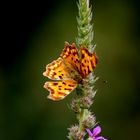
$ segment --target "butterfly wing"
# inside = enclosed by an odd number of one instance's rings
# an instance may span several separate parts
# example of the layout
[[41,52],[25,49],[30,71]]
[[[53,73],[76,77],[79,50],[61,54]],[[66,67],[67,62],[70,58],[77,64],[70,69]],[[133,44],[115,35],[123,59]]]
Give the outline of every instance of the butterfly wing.
[[45,83],[44,86],[44,88],[50,91],[50,93],[48,97],[48,98],[53,100],[55,101],[63,99],[65,97],[76,88],[77,84],[78,83],[74,80],[71,79],[73,79],[72,76],[72,72],[73,74],[75,70],[70,67],[69,68],[67,64],[66,64],[62,58],[57,58],[59,59],[55,60],[51,63],[46,66],[46,71],[42,74],[45,76],[53,80],[60,80],[62,81],[50,82],[50,81]]
[[49,99],[51,99],[55,101],[62,100],[64,98],[71,92],[76,88],[77,84],[77,82],[73,80],[62,80],[64,81],[54,82],[47,82],[44,84],[44,88],[45,88],[50,91],[50,94],[48,96]]
[[87,50],[88,49],[83,47],[80,49],[81,53],[81,60],[80,61],[81,65],[80,63],[81,68],[80,69],[82,77],[84,78],[90,73],[91,73],[96,66],[97,62],[97,58],[96,53],[91,53]]
[[71,78],[70,74],[70,70],[69,69],[65,64],[62,58],[57,58],[59,59],[55,60],[51,63],[46,66],[46,71],[42,74],[45,76],[49,78],[50,79],[57,80],[63,79],[67,78],[65,79]]
[[63,51],[60,56],[61,56],[62,60],[63,59],[68,63],[78,72],[80,71],[80,64],[78,52],[74,43],[71,45],[67,42],[65,42],[65,47]]

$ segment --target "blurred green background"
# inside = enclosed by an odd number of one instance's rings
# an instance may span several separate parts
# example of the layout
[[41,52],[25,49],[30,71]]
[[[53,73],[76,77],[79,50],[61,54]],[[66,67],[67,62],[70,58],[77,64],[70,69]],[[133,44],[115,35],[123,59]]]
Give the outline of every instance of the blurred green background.
[[[0,140],[66,140],[67,128],[76,123],[75,114],[68,108],[68,104],[70,103],[74,93],[70,94],[66,99],[59,102],[54,102],[47,99],[48,92],[43,87],[44,82],[49,79],[42,76],[42,72],[45,70],[45,66],[53,60],[58,58],[64,46],[64,41],[68,41],[70,43],[75,42],[75,38],[77,35],[77,28],[76,17],[78,13],[76,4],[76,0],[46,0],[45,2],[41,1],[32,2],[31,4],[25,1],[5,3],[3,13],[4,17],[2,21],[5,26],[3,35],[5,38],[4,45],[1,45],[1,50],[0,89]],[[98,89],[92,108],[102,128],[102,135],[111,140],[140,140],[140,81],[140,59],[139,55],[140,51],[140,25],[139,10],[140,8],[138,0],[105,0],[91,0],[93,7],[94,39],[94,43],[97,44],[96,51],[99,58],[99,62],[94,74],[100,78],[96,83],[96,89]],[[103,82],[107,80],[107,84]]]

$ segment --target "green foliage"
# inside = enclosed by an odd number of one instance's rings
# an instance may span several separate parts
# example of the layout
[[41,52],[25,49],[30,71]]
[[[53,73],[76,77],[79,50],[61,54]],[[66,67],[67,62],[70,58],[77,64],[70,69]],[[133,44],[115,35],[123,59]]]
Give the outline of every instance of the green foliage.
[[79,0],[78,7],[79,14],[77,18],[77,22],[78,26],[77,25],[78,31],[78,37],[76,39],[77,46],[81,46],[81,45],[86,47],[90,50],[88,51],[93,51],[93,47],[94,48],[92,41],[93,43],[93,24],[91,24],[92,18],[92,14],[91,9],[93,8],[89,7],[89,0]]

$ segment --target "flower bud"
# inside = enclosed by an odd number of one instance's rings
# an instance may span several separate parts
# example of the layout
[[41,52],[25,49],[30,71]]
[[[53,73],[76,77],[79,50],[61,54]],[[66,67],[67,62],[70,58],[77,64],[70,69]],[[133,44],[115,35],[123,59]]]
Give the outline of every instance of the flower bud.
[[82,98],[81,97],[80,103],[80,107],[85,108],[89,108],[93,103],[93,101],[91,97],[90,96],[86,96]]
[[71,108],[75,113],[79,113],[81,109],[80,108],[78,101],[79,100],[73,99],[71,104]]
[[96,118],[95,117],[91,112],[87,112],[87,114],[85,115],[83,120],[82,123],[85,128],[90,128],[94,127],[94,126],[96,122]]
[[79,140],[83,140],[84,136],[85,136],[85,132],[83,131],[79,131],[79,129],[77,125],[74,126],[70,127],[72,128],[68,128],[69,132],[68,137],[70,139]]

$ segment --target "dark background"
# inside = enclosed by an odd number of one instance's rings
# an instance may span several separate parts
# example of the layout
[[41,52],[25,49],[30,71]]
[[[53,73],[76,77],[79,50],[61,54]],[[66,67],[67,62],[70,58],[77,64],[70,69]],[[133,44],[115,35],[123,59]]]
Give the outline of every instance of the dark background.
[[[2,3],[1,16],[1,43],[0,60],[1,64],[0,73],[0,140],[55,140],[53,139],[61,140],[66,139],[67,129],[70,125],[76,123],[75,114],[68,108],[68,104],[70,103],[74,93],[70,94],[66,99],[59,102],[54,102],[46,99],[48,92],[43,89],[43,85],[47,78],[43,77],[41,73],[45,70],[45,66],[53,60],[58,58],[61,51],[64,45],[64,41],[75,42],[75,38],[77,35],[77,25],[76,20],[77,12],[76,0],[46,0],[45,2],[41,1],[28,2],[24,1],[14,2],[15,1]],[[103,135],[110,140],[125,140],[140,139],[139,133],[140,127],[140,59],[139,55],[140,51],[140,8],[138,0],[105,0],[91,0],[93,7],[94,37],[94,41],[97,45],[96,49],[99,59],[99,63],[95,71],[96,76],[100,78],[96,83],[96,89],[98,89],[92,109],[96,115],[97,121],[99,121],[102,128],[102,135]],[[107,80],[107,84],[103,82]]]

